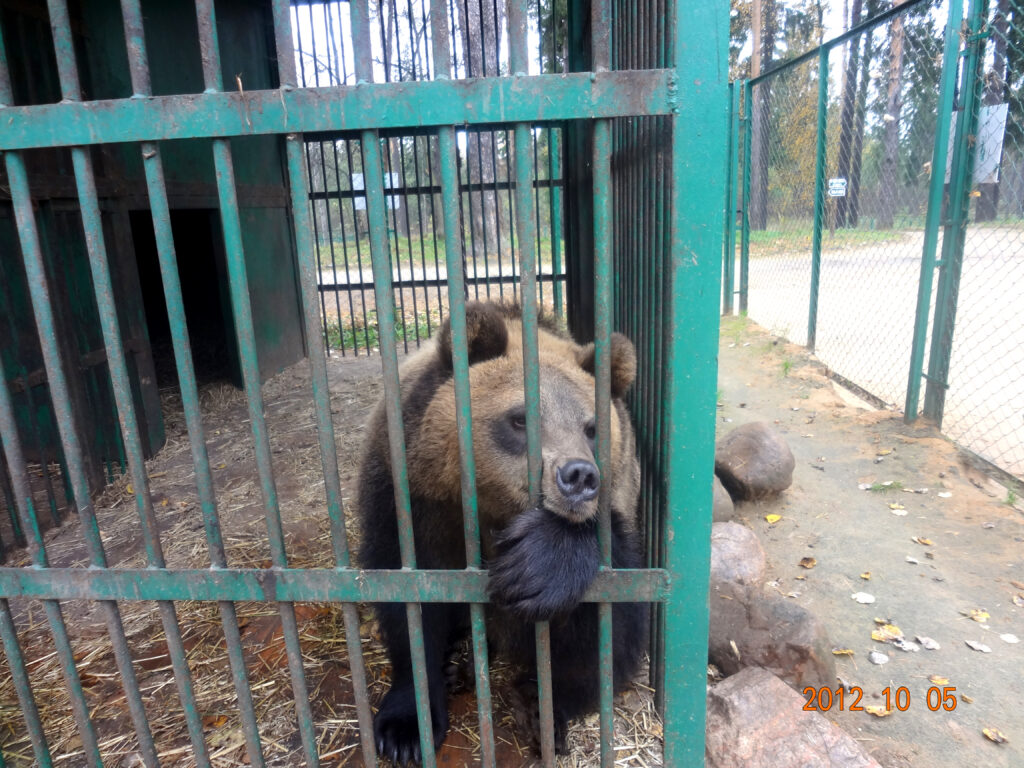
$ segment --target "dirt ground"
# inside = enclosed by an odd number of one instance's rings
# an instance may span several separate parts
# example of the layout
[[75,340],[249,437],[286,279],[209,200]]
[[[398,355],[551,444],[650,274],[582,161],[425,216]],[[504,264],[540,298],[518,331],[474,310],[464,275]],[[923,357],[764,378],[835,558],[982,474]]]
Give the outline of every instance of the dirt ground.
[[[910,709],[879,719],[861,712],[828,712],[888,768],[1024,764],[1022,647],[1000,638],[1009,633],[1024,638],[1024,513],[1005,502],[1008,493],[962,462],[953,446],[926,426],[906,427],[896,414],[855,406],[801,350],[732,319],[722,332],[719,430],[748,421],[768,420],[785,434],[798,461],[792,488],[775,501],[740,506],[738,516],[757,532],[769,555],[772,586],[822,617],[837,648],[851,649],[854,655],[836,657],[840,676],[864,691],[864,703],[878,705],[883,688],[908,688]],[[290,565],[302,569],[334,566],[306,364],[279,373],[264,386],[268,427]],[[224,383],[201,389],[205,428],[229,566],[268,567],[270,557],[244,394]],[[351,680],[339,606],[300,603],[296,609],[320,752],[327,766],[360,765]],[[239,603],[239,623],[267,761],[274,766],[300,765],[301,756],[279,615],[271,604]],[[219,768],[244,764],[247,759],[216,605],[179,602],[176,606],[213,764]],[[174,389],[163,392],[169,442],[147,466],[168,568],[209,567],[179,397]],[[80,601],[62,602],[84,688],[106,762],[133,766],[138,753],[104,624],[94,606]],[[154,604],[124,602],[120,607],[162,764],[191,765],[183,715],[170,671],[167,647]],[[11,600],[30,677],[57,766],[82,765],[82,749],[41,605],[37,601]],[[380,358],[333,358],[329,366],[332,409],[347,517],[351,506],[364,423],[380,391]],[[649,690],[639,683],[616,701],[617,765],[660,766],[660,725]],[[123,476],[97,500],[97,519],[111,567],[143,567],[142,541],[131,483]],[[497,661],[492,668],[497,749],[502,767],[534,764],[527,733],[516,722],[508,669]],[[0,661],[0,741],[8,765],[33,764],[23,721],[5,661]],[[445,767],[477,764],[475,700],[469,691],[454,696],[452,729],[438,760]],[[360,630],[372,702],[387,690],[389,670],[369,612],[362,611]],[[44,533],[53,566],[83,565],[88,561],[75,520]],[[875,616],[898,625],[910,640],[921,634],[938,640],[940,650],[909,653],[871,641]],[[596,716],[570,730],[572,754],[562,766],[592,766],[598,738]],[[926,699],[930,675],[945,677],[959,696],[954,712],[929,712]],[[981,735],[984,728],[998,728],[1010,741],[998,746]],[[877,667],[865,659],[870,650],[886,651],[891,662]],[[856,604],[849,596],[862,590],[877,597],[873,605]],[[968,649],[966,639],[986,644],[991,654]],[[810,571],[797,566],[808,555],[817,561]],[[982,623],[968,617],[981,609],[989,615]],[[769,513],[782,516],[773,526],[764,519]],[[859,486],[876,483],[884,490],[860,490]]]
[[[769,560],[769,587],[799,602],[823,620],[835,648],[853,652],[835,657],[840,680],[863,690],[862,706],[885,706],[884,689],[890,688],[892,714],[882,717],[833,706],[826,714],[855,738],[886,768],[940,768],[970,765],[1017,767],[1024,764],[1024,647],[1014,641],[1024,637],[1024,507],[1017,498],[967,463],[952,443],[926,424],[907,426],[895,412],[879,411],[834,385],[823,368],[800,347],[787,344],[740,318],[725,319],[720,350],[719,435],[744,422],[765,421],[785,435],[796,460],[793,486],[775,500],[738,505],[737,519],[756,531]],[[871,640],[880,620],[898,626],[907,640],[928,636],[940,644],[938,650],[905,651]],[[955,709],[930,711],[927,698],[929,688],[955,686]],[[1009,741],[1000,745],[985,738],[984,729],[998,729]],[[878,666],[867,660],[871,650],[887,654],[889,662]],[[860,604],[850,597],[862,591],[875,597],[874,604]],[[898,687],[908,689],[901,702],[907,711],[894,709]],[[991,652],[971,650],[966,641],[984,644]],[[816,562],[809,570],[798,565],[807,556]]]

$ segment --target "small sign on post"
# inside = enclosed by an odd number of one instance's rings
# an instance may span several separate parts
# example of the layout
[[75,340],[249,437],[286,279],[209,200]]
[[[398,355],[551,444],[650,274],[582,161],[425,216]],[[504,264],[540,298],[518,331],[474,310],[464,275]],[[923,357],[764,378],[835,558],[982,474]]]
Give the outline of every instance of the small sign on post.
[[828,197],[845,197],[847,188],[847,178],[830,178],[828,181]]

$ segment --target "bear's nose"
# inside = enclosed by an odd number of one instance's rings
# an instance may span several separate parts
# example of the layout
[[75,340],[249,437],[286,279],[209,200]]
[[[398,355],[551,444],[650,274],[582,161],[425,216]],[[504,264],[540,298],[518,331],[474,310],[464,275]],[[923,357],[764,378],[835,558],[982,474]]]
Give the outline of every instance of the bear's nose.
[[599,487],[599,475],[597,467],[591,462],[581,459],[573,459],[560,466],[556,473],[556,481],[559,489],[570,503],[575,504],[586,502],[593,499],[597,496]]

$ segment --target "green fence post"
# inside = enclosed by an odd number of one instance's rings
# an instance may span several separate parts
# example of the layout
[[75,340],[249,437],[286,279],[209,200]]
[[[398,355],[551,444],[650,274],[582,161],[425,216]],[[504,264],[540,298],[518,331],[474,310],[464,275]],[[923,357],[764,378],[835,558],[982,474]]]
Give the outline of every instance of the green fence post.
[[741,315],[746,315],[748,308],[749,280],[749,239],[750,235],[749,214],[750,189],[751,183],[750,164],[752,139],[751,135],[752,113],[752,88],[749,79],[743,82],[743,108],[744,114],[742,119],[744,136],[743,161],[741,237],[740,281],[739,296],[739,310]]
[[904,418],[907,423],[915,421],[917,417],[930,303],[936,262],[935,258],[941,214],[950,125],[947,116],[951,115],[959,55],[960,27],[963,7],[962,0],[950,0],[945,36],[942,71],[937,109],[937,119],[931,169],[931,174],[913,339]]
[[736,82],[729,82],[729,130],[726,171],[726,204],[725,248],[723,254],[723,268],[722,315],[732,315],[735,286],[735,255],[736,233],[737,189],[736,177],[738,168],[737,160],[739,121],[739,88]]
[[807,337],[807,348],[812,351],[815,349],[821,262],[821,246],[824,211],[824,193],[825,177],[829,55],[832,47],[822,45],[819,49],[818,90],[815,177],[813,233],[812,238],[812,255]]
[[944,226],[939,278],[931,337],[923,413],[941,427],[948,384],[949,369],[963,260],[975,155],[974,140],[977,133],[978,109],[983,81],[981,50],[984,38],[980,35],[987,13],[987,0],[970,0],[968,14],[969,28],[961,77],[961,104],[957,112],[949,191],[948,218]]
[[665,341],[663,424],[666,460],[662,491],[667,502],[663,526],[664,566],[670,575],[670,599],[665,609],[664,656],[664,764],[670,767],[703,765],[705,722],[711,484],[713,466],[718,339],[718,274],[723,235],[721,170],[727,145],[720,139],[727,128],[727,85],[726,36],[691,34],[694,29],[722,29],[729,12],[727,0],[684,4],[676,0],[668,17],[673,25],[671,64],[686,94],[672,120],[671,190],[670,195],[671,230],[664,281],[669,334]]

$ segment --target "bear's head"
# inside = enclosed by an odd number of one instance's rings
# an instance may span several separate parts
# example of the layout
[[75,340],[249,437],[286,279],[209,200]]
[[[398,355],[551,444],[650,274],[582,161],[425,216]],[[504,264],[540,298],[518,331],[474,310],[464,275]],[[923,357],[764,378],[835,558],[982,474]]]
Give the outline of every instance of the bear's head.
[[[617,332],[611,338],[611,434],[612,456],[605,478],[599,477],[595,457],[596,447],[594,345],[579,346],[548,319],[542,319],[538,336],[542,459],[542,507],[571,522],[584,522],[596,516],[599,484],[610,483],[613,509],[632,518],[640,479],[631,426],[620,401],[634,381],[637,361],[631,341]],[[531,506],[528,484],[526,419],[521,310],[512,306],[471,302],[467,306],[467,327],[475,464],[480,517],[485,529],[500,528]],[[460,471],[454,385],[451,376],[438,388],[425,410],[416,441],[410,447],[410,483],[421,492],[447,502],[460,499]],[[437,350],[441,365],[452,370],[451,330],[447,319],[438,335]],[[632,528],[631,518],[622,522]]]

